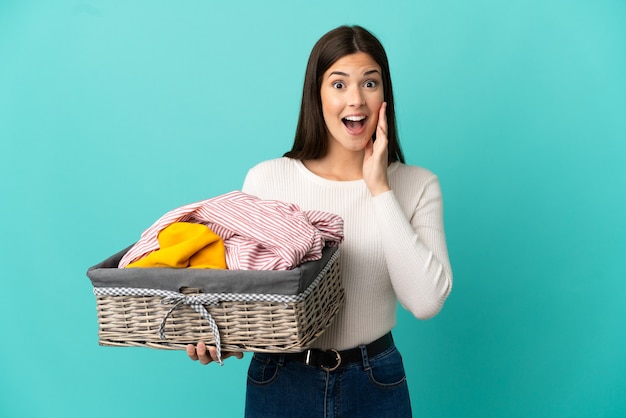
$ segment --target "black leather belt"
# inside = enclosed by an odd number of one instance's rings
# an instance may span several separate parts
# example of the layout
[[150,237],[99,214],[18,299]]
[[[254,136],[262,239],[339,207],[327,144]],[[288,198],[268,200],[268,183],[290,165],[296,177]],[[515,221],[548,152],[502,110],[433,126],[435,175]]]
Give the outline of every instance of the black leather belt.
[[[303,363],[312,366],[321,368],[327,371],[335,371],[341,364],[346,365],[349,363],[362,362],[362,355],[360,346],[355,348],[342,351],[332,350],[326,350],[310,349],[303,352],[295,353],[285,353],[285,361],[294,361]],[[376,356],[384,351],[393,344],[393,338],[391,332],[365,346],[368,357]]]

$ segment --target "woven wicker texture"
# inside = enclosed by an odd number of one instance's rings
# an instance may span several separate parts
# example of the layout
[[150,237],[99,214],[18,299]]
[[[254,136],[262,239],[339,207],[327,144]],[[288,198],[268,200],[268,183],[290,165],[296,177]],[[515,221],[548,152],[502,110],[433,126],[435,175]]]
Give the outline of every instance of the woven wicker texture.
[[[215,305],[204,305],[219,328],[222,351],[287,352],[297,352],[306,349],[331,323],[344,301],[344,294],[339,275],[339,262],[333,259],[315,289],[301,302],[284,303],[259,301],[237,302],[222,301]],[[162,298],[157,296],[112,296],[98,295],[96,299],[99,328],[99,344],[106,346],[140,346],[161,349],[185,349],[187,344],[202,341],[214,345],[215,340],[208,323],[189,305],[180,305],[167,316],[173,305],[162,303]],[[159,337],[159,328],[166,315],[164,339]],[[185,294],[199,294],[198,289],[186,288],[180,291]]]

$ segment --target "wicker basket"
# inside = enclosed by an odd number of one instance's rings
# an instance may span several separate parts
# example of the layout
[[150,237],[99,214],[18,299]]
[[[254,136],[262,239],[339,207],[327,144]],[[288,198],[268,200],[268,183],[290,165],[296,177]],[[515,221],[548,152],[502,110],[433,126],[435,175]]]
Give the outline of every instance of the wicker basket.
[[[269,272],[209,270],[183,272],[190,269],[116,269],[117,263],[125,251],[120,252],[87,271],[93,285],[96,296],[100,346],[141,346],[162,349],[184,349],[187,344],[202,341],[218,347],[223,351],[296,352],[306,349],[331,323],[344,301],[344,294],[339,275],[338,248],[325,248],[322,260],[306,263],[294,270]],[[240,281],[236,292],[223,291],[215,292],[216,285],[238,282],[227,280],[231,273],[243,279],[249,289],[242,294]],[[255,273],[264,292],[272,290],[274,278],[277,283],[275,293],[254,293]],[[211,277],[220,274],[222,280],[212,281]],[[167,273],[168,281],[163,282],[163,273]],[[197,286],[208,282],[211,286]]]

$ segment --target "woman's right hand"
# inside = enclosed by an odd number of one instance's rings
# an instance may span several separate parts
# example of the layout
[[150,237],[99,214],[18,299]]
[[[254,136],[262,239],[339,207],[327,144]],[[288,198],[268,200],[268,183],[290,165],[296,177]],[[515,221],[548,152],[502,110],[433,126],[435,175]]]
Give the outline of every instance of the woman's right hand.
[[[204,342],[199,342],[195,347],[192,343],[188,345],[186,350],[187,354],[191,360],[195,361],[199,361],[201,364],[206,365],[212,362],[217,362],[218,360],[216,346],[208,346],[208,348]],[[222,352],[222,360],[226,359],[233,356],[239,359],[243,358],[243,352]]]
[[379,110],[376,132],[376,141],[370,140],[365,149],[363,164],[363,178],[372,196],[391,190],[389,183],[388,176],[388,139],[387,134],[388,126],[386,114],[387,103],[383,102]]

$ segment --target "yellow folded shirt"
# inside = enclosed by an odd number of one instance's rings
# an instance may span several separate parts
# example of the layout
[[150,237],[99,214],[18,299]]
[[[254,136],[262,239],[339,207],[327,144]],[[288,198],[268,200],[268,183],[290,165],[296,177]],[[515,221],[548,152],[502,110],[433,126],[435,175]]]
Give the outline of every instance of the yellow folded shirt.
[[159,233],[158,238],[160,248],[140,259],[128,265],[127,268],[140,267],[158,267],[226,269],[224,242],[221,238],[205,225],[195,223],[175,222],[165,228]]

